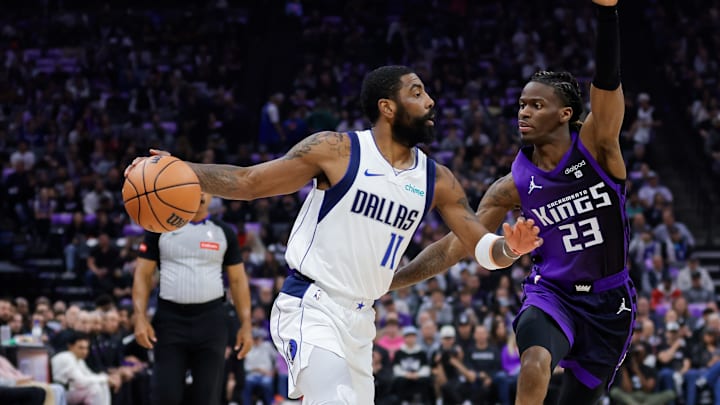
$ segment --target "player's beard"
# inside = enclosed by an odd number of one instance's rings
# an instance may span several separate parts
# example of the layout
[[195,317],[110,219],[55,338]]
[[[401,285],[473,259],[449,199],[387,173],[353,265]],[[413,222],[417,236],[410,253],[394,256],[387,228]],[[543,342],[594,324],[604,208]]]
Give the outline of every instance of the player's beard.
[[395,121],[392,125],[393,140],[407,147],[412,147],[421,143],[431,143],[435,138],[434,126],[427,124],[428,120],[434,119],[435,110],[432,110],[425,115],[421,117],[414,118],[410,116],[406,109],[399,103],[397,103],[397,117]]

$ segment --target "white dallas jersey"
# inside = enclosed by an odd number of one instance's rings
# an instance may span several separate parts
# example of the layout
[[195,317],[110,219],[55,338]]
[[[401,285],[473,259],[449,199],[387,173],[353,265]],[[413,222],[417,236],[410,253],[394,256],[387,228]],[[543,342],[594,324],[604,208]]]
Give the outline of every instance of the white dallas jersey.
[[351,143],[351,155],[347,171],[341,181],[326,190],[319,190],[315,181],[313,189],[308,195],[294,224],[286,253],[286,259],[289,267],[315,280],[317,284],[329,292],[351,298],[374,300],[387,292],[396,269],[418,226],[432,202],[435,180],[435,162],[430,159],[419,149],[415,148],[415,164],[409,169],[397,172],[381,154],[376,145],[371,130],[348,133]]

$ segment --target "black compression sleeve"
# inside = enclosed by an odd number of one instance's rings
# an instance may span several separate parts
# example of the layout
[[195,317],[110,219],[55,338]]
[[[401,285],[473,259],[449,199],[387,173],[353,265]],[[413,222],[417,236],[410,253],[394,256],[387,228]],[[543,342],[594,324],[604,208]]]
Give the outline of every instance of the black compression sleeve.
[[617,89],[620,84],[620,40],[618,16],[616,7],[604,6],[596,5],[597,22],[596,57],[596,70],[593,85],[600,89],[611,91]]

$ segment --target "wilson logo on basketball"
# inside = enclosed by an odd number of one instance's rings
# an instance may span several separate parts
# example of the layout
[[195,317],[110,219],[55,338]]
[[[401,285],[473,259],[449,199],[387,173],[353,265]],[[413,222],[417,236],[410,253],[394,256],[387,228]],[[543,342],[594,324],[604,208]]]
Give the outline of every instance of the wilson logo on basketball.
[[168,219],[166,221],[168,224],[176,228],[180,228],[181,227],[188,221],[180,217],[174,213],[172,213]]
[[213,242],[200,242],[200,248],[203,249],[214,250],[218,250],[221,248],[220,247],[219,243]]

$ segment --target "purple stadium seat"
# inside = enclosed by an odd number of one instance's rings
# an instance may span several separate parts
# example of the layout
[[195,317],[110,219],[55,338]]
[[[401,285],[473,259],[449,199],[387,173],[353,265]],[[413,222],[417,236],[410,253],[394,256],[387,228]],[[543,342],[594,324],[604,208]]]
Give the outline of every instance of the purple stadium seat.
[[670,305],[666,303],[661,303],[656,306],[655,311],[655,312],[658,318],[663,318],[667,312],[670,308]]
[[89,225],[95,224],[95,223],[97,219],[95,214],[86,214],[84,217],[84,222],[87,224],[91,224]]
[[705,309],[707,307],[707,303],[692,303],[688,305],[689,313],[694,317],[698,318],[702,317],[702,313]]
[[64,212],[60,213],[53,213],[51,217],[51,224],[54,225],[68,225],[72,222],[72,218],[73,214],[71,213]]
[[139,236],[143,234],[144,233],[144,229],[140,226],[138,224],[132,223],[131,224],[125,225],[123,228],[123,235],[126,236]]

